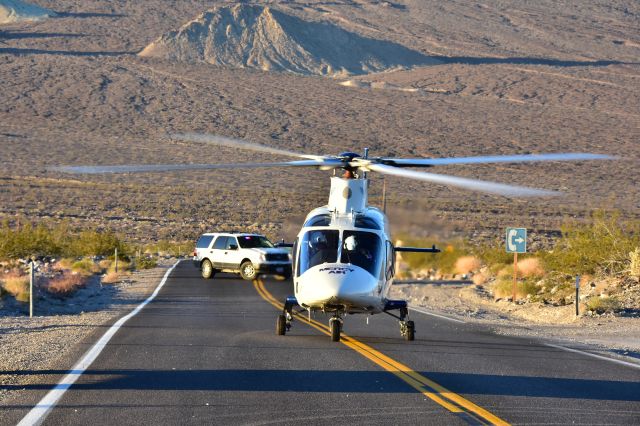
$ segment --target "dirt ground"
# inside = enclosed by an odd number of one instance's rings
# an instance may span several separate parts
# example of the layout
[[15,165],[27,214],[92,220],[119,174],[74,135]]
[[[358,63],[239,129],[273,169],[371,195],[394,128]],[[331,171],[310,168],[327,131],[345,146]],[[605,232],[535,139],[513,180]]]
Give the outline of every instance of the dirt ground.
[[[171,140],[173,132],[209,132],[308,153],[337,153],[371,148],[371,155],[436,157],[492,154],[585,151],[621,155],[619,161],[561,164],[442,167],[437,172],[564,191],[566,197],[544,200],[511,200],[393,178],[387,179],[389,202],[425,219],[431,217],[454,233],[471,238],[492,238],[514,223],[541,234],[554,233],[565,217],[583,217],[597,207],[615,207],[630,217],[638,217],[640,137],[640,37],[637,31],[639,4],[626,1],[567,2],[514,0],[509,2],[423,1],[269,1],[270,6],[309,20],[325,19],[363,36],[391,41],[439,60],[441,64],[356,77],[359,83],[345,86],[344,80],[144,58],[135,55],[152,41],[221,2],[180,1],[33,0],[38,5],[59,11],[59,18],[0,26],[0,81],[7,82],[0,91],[0,218],[69,220],[73,224],[110,226],[136,239],[193,239],[204,229],[258,229],[274,239],[284,236],[289,221],[299,220],[311,207],[326,203],[329,183],[326,172],[265,170],[246,172],[219,171],[117,176],[71,176],[47,171],[47,166],[77,164],[184,163],[277,160],[267,156]],[[381,203],[382,178],[373,175],[370,202]]]
[[539,338],[563,344],[601,350],[640,359],[640,317],[636,315],[622,317],[613,315],[589,316],[584,312],[576,318],[574,305],[553,306],[536,303],[515,304],[505,300],[496,301],[483,289],[467,283],[455,284],[437,284],[422,283],[418,284],[395,284],[392,288],[391,297],[407,298],[412,306],[423,307],[430,311],[469,322],[485,325],[497,333],[508,335]]

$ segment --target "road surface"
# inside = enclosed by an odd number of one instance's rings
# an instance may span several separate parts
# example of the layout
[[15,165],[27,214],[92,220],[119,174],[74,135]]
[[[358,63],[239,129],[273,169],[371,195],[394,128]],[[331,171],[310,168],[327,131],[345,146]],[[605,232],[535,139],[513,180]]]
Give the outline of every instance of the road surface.
[[[287,336],[275,336],[276,305],[292,292],[291,282],[268,279],[251,283],[223,273],[205,282],[189,261],[183,261],[174,269],[156,298],[122,326],[97,358],[48,412],[43,424],[64,425],[134,424],[139,425],[176,424],[330,424],[501,424],[640,424],[640,369],[550,347],[541,342],[496,335],[481,327],[414,312],[410,315],[416,324],[416,340],[408,343],[401,338],[397,321],[385,314],[370,317],[368,326],[363,316],[350,316],[345,319],[344,332],[348,337],[340,343],[331,342],[326,332],[328,317],[316,314],[311,325],[298,319]],[[67,372],[62,370],[25,372],[31,376],[24,399],[4,408],[3,423],[17,424]]]

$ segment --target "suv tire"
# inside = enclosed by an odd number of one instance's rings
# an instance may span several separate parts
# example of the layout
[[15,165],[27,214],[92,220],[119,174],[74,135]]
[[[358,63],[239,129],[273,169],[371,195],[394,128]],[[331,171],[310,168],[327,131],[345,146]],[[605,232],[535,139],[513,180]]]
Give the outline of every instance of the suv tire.
[[257,274],[257,271],[255,267],[252,262],[247,260],[248,261],[243,262],[240,267],[240,273],[241,277],[245,280],[251,281],[256,278]]
[[207,279],[212,279],[215,274],[215,270],[214,270],[211,262],[207,259],[206,259],[202,262],[201,269],[201,274],[202,278]]

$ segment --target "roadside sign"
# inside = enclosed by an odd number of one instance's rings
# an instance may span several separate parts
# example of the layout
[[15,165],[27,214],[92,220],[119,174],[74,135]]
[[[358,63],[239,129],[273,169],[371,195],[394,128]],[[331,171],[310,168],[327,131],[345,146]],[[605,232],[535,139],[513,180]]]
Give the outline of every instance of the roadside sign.
[[527,232],[526,228],[506,228],[506,253],[526,253],[526,248]]

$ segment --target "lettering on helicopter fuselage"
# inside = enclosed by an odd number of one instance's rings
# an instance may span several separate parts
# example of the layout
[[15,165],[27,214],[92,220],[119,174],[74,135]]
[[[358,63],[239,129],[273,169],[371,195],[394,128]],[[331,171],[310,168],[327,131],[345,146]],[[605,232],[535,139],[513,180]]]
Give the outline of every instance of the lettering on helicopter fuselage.
[[326,267],[320,269],[319,272],[328,272],[328,274],[336,274],[345,275],[349,272],[353,272],[355,270],[354,269],[343,267]]

